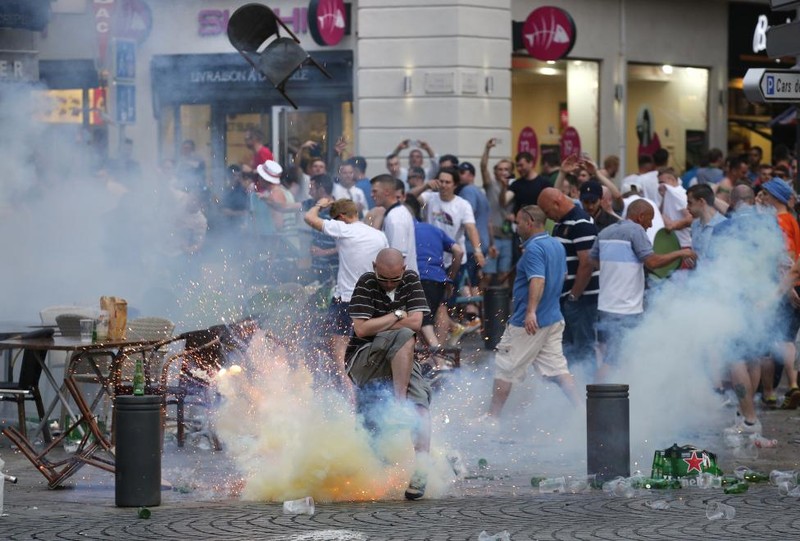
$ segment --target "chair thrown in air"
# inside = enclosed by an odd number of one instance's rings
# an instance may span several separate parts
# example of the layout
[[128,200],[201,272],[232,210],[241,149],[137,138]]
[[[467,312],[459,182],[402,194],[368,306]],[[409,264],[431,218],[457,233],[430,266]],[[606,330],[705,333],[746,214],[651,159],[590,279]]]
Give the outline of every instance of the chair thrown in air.
[[[312,64],[330,79],[331,75],[299,45],[300,41],[296,36],[268,6],[250,3],[238,8],[230,17],[227,30],[229,41],[253,68],[264,75],[269,81],[296,110],[298,106],[286,93],[286,83],[296,71],[306,64]],[[292,38],[280,36],[279,27],[286,31]]]

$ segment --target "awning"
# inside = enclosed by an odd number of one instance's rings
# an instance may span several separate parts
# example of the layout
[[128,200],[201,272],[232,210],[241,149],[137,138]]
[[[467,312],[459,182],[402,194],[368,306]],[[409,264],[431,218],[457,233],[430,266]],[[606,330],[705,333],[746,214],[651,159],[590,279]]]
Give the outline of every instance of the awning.
[[99,81],[98,74],[93,60],[85,59],[77,59],[73,60],[39,60],[39,77],[41,82],[51,89],[84,89],[95,88],[99,86]]

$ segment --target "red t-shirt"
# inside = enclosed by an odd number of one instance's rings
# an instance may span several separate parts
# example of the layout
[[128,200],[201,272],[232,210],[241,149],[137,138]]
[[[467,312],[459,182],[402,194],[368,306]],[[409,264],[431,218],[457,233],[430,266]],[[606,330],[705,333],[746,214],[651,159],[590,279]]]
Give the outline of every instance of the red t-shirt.
[[790,254],[792,261],[795,261],[800,253],[800,226],[797,221],[791,213],[786,212],[777,214],[778,223],[783,233],[787,250]]
[[251,167],[254,170],[260,165],[264,163],[269,160],[273,160],[273,154],[269,148],[263,145],[259,150],[254,153],[253,159]]

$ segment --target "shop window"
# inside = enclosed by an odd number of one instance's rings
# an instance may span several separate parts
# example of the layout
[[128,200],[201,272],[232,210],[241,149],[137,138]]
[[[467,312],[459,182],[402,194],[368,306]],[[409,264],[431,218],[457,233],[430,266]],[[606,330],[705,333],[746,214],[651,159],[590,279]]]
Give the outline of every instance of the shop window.
[[598,155],[598,131],[599,121],[598,108],[599,62],[583,60],[564,60],[553,62],[539,61],[526,56],[515,56],[512,60],[512,132],[514,136],[512,149],[517,150],[519,133],[526,127],[531,127],[534,131],[539,144],[539,157],[543,149],[547,151],[559,147],[561,135],[568,126],[577,130],[580,138],[581,152],[585,152],[595,159],[601,159]]
[[226,148],[225,152],[227,164],[250,164],[253,157],[253,152],[247,148],[245,141],[245,135],[248,130],[253,129],[259,129],[264,135],[264,144],[272,149],[271,138],[271,115],[267,114],[251,113],[244,114],[230,114],[226,115]]
[[627,71],[626,145],[628,149],[625,167],[626,172],[635,172],[639,169],[637,163],[639,154],[651,154],[661,147],[670,152],[670,165],[682,171],[697,164],[707,147],[708,113],[708,88],[709,70],[700,68],[659,65],[629,64]]
[[175,106],[162,106],[158,119],[161,150],[160,156],[161,160],[173,160],[177,154],[176,141],[176,129]]
[[179,146],[183,141],[190,140],[194,142],[196,155],[205,161],[207,167],[211,159],[211,105],[180,105],[180,137]]

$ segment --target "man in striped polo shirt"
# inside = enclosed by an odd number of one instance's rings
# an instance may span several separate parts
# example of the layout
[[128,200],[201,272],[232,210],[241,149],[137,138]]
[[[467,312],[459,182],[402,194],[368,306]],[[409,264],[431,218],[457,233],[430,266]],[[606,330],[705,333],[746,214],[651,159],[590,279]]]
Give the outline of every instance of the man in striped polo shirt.
[[571,368],[584,363],[588,366],[595,366],[595,326],[597,315],[597,298],[599,290],[599,271],[595,269],[589,254],[598,232],[597,228],[590,216],[561,191],[555,188],[545,188],[539,197],[539,205],[548,217],[556,223],[551,235],[561,242],[566,251],[567,275],[561,294],[561,308],[566,326],[564,332],[564,352]]
[[[420,331],[424,314],[429,310],[418,274],[406,269],[403,254],[395,248],[385,248],[379,252],[373,265],[374,271],[363,274],[357,282],[350,301],[349,314],[353,322],[354,333],[350,339],[345,356],[348,376],[357,387],[357,410],[364,415],[366,427],[377,432],[381,423],[379,405],[389,403],[392,397],[401,404],[412,403],[419,418],[414,424],[414,447],[417,458],[417,468],[405,493],[407,499],[416,500],[424,495],[430,460],[430,418],[429,409],[432,392],[429,383],[423,378],[420,366],[414,359],[415,335]],[[390,415],[397,417],[397,410],[390,410]]]

